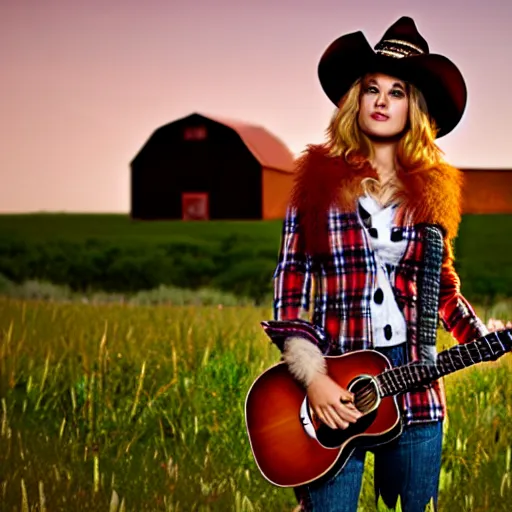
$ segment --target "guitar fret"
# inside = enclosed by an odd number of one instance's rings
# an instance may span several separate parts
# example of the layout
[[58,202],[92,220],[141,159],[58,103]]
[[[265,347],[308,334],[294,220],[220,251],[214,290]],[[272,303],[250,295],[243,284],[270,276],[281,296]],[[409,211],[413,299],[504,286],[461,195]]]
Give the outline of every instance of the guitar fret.
[[464,368],[469,365],[471,361],[469,360],[468,362],[467,353],[468,355],[467,348],[463,345],[459,346],[458,346],[456,351],[458,360],[461,365],[461,368]]
[[420,361],[403,366],[386,370],[378,376],[379,388],[383,396],[395,395],[429,383],[443,376],[478,363],[497,359],[507,352],[512,351],[512,330],[507,329],[503,331],[494,332],[484,336],[473,342],[452,347],[440,353],[437,357],[435,364],[426,364]]
[[453,353],[453,360],[455,361],[455,365],[457,369],[457,370],[465,368],[466,366],[464,363],[463,355],[461,349],[460,351],[460,347],[456,347],[457,350]]
[[443,358],[439,359],[439,357],[438,357],[436,365],[439,370],[440,375],[444,375],[444,374],[448,373],[448,369]]
[[417,370],[419,373],[420,380],[422,381],[426,380],[429,376],[428,367],[425,365],[421,365],[420,367],[419,365]]
[[464,350],[460,349],[461,355],[461,359],[464,365],[464,366],[468,366],[476,364],[475,363],[475,362],[472,358],[470,352],[466,349]]
[[402,368],[400,367],[395,370],[395,373],[399,387],[401,390],[406,388],[407,386],[407,384],[402,374]]
[[389,389],[387,385],[386,380],[384,373],[380,373],[376,378],[379,388],[380,394],[383,398],[383,396],[387,396],[391,393],[389,393]]
[[510,350],[511,346],[505,342],[505,338],[511,334],[505,331],[502,333],[492,333],[477,341],[469,344],[453,347],[439,354],[437,366],[441,369],[441,374],[446,374],[481,362],[495,359]]
[[430,365],[425,368],[425,369],[428,376],[432,381],[440,376],[440,374],[436,366],[432,365]]
[[409,383],[407,381],[407,376],[408,375],[404,374],[404,368],[402,367],[400,367],[396,369],[396,370],[401,381],[404,389],[407,389]]
[[465,351],[469,358],[469,361],[470,365],[473,365],[479,362],[478,357],[477,360],[473,359],[470,348],[466,346],[465,349]]
[[396,394],[399,390],[393,378],[393,374],[389,372],[388,377],[388,382],[390,391],[392,394]]
[[413,384],[420,385],[424,382],[427,376],[428,372],[426,365],[420,364],[412,365],[409,366],[411,377],[411,389]]
[[[410,386],[415,383],[413,377],[410,372],[405,372],[404,378],[405,382],[406,382],[407,386]],[[401,372],[402,375],[404,372],[402,370],[406,369],[403,366]]]
[[481,344],[484,354],[484,360],[489,360],[492,358],[492,354],[493,352],[492,347],[489,341],[487,340]]
[[488,360],[492,358],[492,347],[489,341],[487,340],[485,340],[485,341],[482,345],[485,351],[485,360]]
[[393,371],[394,370],[391,370],[388,375],[389,377],[389,381],[391,388],[392,392],[396,392],[400,391],[397,380],[395,379],[395,375]]
[[485,360],[486,360],[490,359],[491,355],[491,348],[489,342],[486,340],[485,342],[481,343],[481,346],[483,350],[484,354],[483,353],[484,359]]
[[394,376],[393,370],[386,370],[378,376],[379,383],[381,383],[382,391],[382,396],[387,396],[397,394],[400,390],[397,384],[393,378]]
[[[483,358],[481,352],[479,348],[478,343],[468,346],[467,350],[471,355],[471,351],[476,352],[475,356],[476,358],[475,363],[481,362]],[[473,361],[473,356],[472,359]]]

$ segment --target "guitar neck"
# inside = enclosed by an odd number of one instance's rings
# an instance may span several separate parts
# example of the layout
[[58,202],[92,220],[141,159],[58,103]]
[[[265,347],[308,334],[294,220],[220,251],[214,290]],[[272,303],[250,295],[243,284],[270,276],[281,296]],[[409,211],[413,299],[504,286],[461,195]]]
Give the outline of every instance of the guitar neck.
[[436,361],[432,365],[420,362],[411,363],[407,365],[393,368],[384,372],[377,376],[381,397],[395,395],[421,387],[443,376],[482,362],[495,360],[512,350],[512,329],[507,329],[502,331],[490,333],[470,343],[455,346],[438,354]]

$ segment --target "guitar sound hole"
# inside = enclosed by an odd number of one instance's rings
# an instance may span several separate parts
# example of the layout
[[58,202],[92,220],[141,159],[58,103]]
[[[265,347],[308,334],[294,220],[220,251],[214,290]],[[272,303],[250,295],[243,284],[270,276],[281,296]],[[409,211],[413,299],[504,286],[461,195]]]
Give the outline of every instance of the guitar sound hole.
[[361,375],[355,379],[349,384],[348,389],[354,394],[355,400],[355,405],[358,410],[364,414],[367,414],[377,409],[380,403],[380,398],[375,380],[371,376]]
[[364,415],[354,424],[350,424],[348,428],[344,429],[332,429],[325,424],[321,424],[317,431],[317,439],[325,448],[336,448],[340,446],[347,440],[356,435],[364,432],[368,429],[375,419],[380,401],[376,381],[370,376],[360,375],[349,384],[348,389],[355,395],[355,405]]

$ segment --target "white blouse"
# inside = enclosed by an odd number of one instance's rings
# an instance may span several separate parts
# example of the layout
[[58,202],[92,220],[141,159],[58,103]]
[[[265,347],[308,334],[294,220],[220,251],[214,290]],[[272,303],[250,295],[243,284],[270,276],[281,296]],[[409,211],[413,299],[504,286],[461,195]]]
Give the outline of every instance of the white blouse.
[[382,207],[370,194],[360,197],[358,211],[359,219],[366,231],[374,250],[377,269],[376,283],[372,291],[371,310],[374,340],[374,347],[388,347],[400,344],[406,341],[406,323],[403,315],[396,302],[392,285],[395,279],[395,270],[404,253],[406,246],[406,242],[403,238],[402,228],[394,226],[394,219],[397,207],[393,205]]

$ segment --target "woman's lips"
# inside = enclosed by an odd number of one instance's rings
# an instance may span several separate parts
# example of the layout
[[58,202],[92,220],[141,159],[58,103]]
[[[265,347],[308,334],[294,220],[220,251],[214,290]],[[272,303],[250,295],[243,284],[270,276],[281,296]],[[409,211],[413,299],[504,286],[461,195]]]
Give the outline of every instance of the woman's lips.
[[375,113],[371,114],[371,116],[374,120],[381,121],[385,121],[390,118],[389,117],[389,116],[379,113]]

